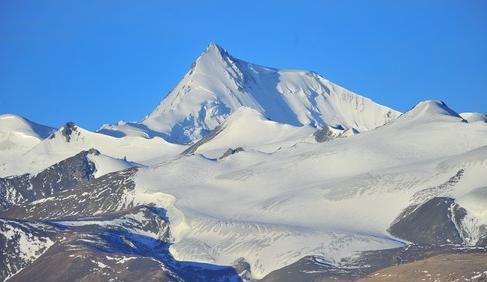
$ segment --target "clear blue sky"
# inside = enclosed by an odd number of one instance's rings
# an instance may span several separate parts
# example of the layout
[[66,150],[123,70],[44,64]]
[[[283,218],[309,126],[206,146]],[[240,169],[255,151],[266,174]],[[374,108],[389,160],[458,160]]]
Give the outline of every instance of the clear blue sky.
[[278,68],[314,70],[334,82],[395,109],[405,111],[421,100],[433,98],[443,100],[457,112],[474,111],[487,112],[487,0],[429,1],[302,1],[162,1],[88,0],[78,1],[30,0],[16,1],[0,0],[0,113],[16,113],[35,121],[57,127],[67,121],[73,121],[86,128],[94,130],[103,123],[112,123],[122,119],[132,121],[141,119],[153,109],[166,94],[181,78],[195,59],[211,41],[217,42],[236,57],[259,64]]

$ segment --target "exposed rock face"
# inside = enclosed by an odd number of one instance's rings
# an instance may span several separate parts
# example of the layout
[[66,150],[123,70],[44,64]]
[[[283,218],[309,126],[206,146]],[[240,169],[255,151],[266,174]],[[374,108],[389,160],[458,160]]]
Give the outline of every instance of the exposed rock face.
[[[158,251],[165,250],[169,242],[169,234],[168,223],[163,212],[153,208],[144,206],[140,206],[123,212],[59,222],[49,222],[50,234],[57,234],[56,243],[30,265],[26,263],[27,267],[10,279],[14,281],[110,281],[180,281],[179,277],[167,269],[162,262],[151,256],[143,256],[138,253],[147,252],[148,247],[153,251],[148,253],[153,255]],[[148,237],[141,238],[136,235],[143,232]],[[38,230],[33,230],[29,236],[37,235]],[[15,247],[19,247],[20,242],[11,242]],[[9,261],[5,258],[2,262]]]
[[34,223],[26,221],[8,220],[0,218],[0,281],[2,281],[29,265],[33,262],[54,243],[53,238],[55,237],[54,228],[42,223]]
[[[479,262],[485,262],[487,259],[487,250],[480,248],[473,248],[455,247],[450,245],[446,246],[424,246],[410,245],[405,247],[392,249],[368,251],[360,253],[357,257],[343,260],[333,263],[333,264],[319,257],[313,256],[305,257],[293,264],[272,272],[261,280],[263,282],[292,282],[296,281],[309,282],[313,282],[317,281],[324,282],[340,282],[363,281],[359,279],[366,278],[365,280],[372,278],[370,281],[397,281],[393,279],[388,280],[374,274],[392,269],[399,268],[418,262],[423,270],[423,263],[428,263],[429,260],[442,255],[449,256],[456,256],[459,258],[467,259],[474,258],[476,263],[474,267],[460,271],[447,269],[449,265],[454,266],[459,264],[455,261],[448,261],[444,262],[443,277],[451,277],[448,275],[454,275],[468,277],[475,275],[480,268]],[[422,279],[411,279],[403,281],[419,281]]]
[[67,122],[64,126],[61,131],[61,133],[64,137],[66,141],[66,142],[70,142],[71,139],[71,135],[76,132],[76,127],[75,123],[71,122]]
[[[451,244],[455,244],[474,245],[481,241],[483,234],[481,226],[468,226],[472,223],[465,223],[468,219],[466,210],[457,204],[453,198],[449,197],[457,184],[463,177],[465,170],[460,169],[446,181],[440,185],[424,189],[417,192],[410,199],[411,203],[393,222],[388,230],[393,235],[416,244],[434,245]],[[480,230],[468,230],[472,228]],[[479,233],[479,239],[475,234]]]
[[[234,268],[190,262],[176,261],[169,252],[169,247],[172,241],[168,220],[164,209],[137,204],[132,196],[135,185],[133,178],[138,169],[132,168],[126,170],[110,173],[96,179],[82,182],[68,190],[58,191],[48,197],[24,204],[13,206],[0,213],[0,245],[4,251],[0,257],[0,282],[9,276],[11,281],[203,281],[241,281]],[[241,263],[237,266],[243,269],[245,264]],[[31,253],[26,254],[25,248]]]
[[[127,256],[123,254],[109,254],[101,253],[95,249],[82,245],[64,245],[56,245],[49,249],[44,256],[40,257],[36,262],[13,277],[9,281],[100,281],[98,282],[108,281],[181,281],[179,277],[164,269],[160,262],[152,258],[133,255]],[[72,250],[73,246],[79,248],[78,250]]]
[[391,226],[389,232],[393,235],[417,244],[437,245],[448,244],[460,244],[464,243],[461,230],[462,220],[466,214],[466,210],[456,204],[454,199],[443,197],[436,197],[417,207],[412,206],[405,210]]
[[327,126],[326,126],[321,129],[318,130],[313,134],[316,141],[316,142],[320,143],[328,141],[331,138],[332,134]]
[[37,201],[22,205],[14,206],[0,214],[1,217],[9,218],[28,219],[57,219],[78,216],[87,216],[118,211],[134,207],[133,199],[129,197],[135,186],[132,177],[138,169],[132,168],[124,171],[110,173],[91,181],[81,183],[70,190],[58,193],[54,197],[50,197]]
[[35,200],[34,192],[31,186],[31,175],[25,173],[24,175],[8,177],[4,178],[0,178],[0,209],[5,209],[15,204],[31,201]]
[[233,263],[233,267],[240,277],[245,280],[252,280],[251,265],[243,258],[239,258]]
[[272,272],[261,280],[263,282],[287,282],[300,281],[304,282],[323,281],[338,281],[340,282],[357,280],[360,276],[360,269],[353,269],[341,268],[333,265],[321,260],[317,257],[305,257],[297,262],[288,266]]
[[25,174],[23,175],[0,178],[0,208],[6,208],[13,205],[28,203],[52,195],[61,191],[68,190],[76,185],[90,180],[94,178],[95,164],[87,158],[87,154],[100,154],[97,150],[92,149],[88,151],[83,151],[76,155],[60,162],[44,170],[36,175]]
[[223,154],[219,159],[222,159],[234,154],[235,154],[239,152],[246,151],[241,147],[239,147],[234,149],[230,148],[226,151]]
[[481,247],[487,247],[487,225],[481,225],[479,228],[479,235],[478,242],[477,240],[476,246]]
[[[94,216],[80,217],[62,220],[45,220],[56,232],[56,244],[51,247],[36,260],[23,264],[24,268],[9,281],[160,281],[242,281],[232,267],[207,265],[194,262],[175,261],[169,252],[169,247],[172,239],[170,233],[168,220],[163,209],[146,206],[138,206],[121,211]],[[9,261],[8,257],[4,257],[4,261]]]

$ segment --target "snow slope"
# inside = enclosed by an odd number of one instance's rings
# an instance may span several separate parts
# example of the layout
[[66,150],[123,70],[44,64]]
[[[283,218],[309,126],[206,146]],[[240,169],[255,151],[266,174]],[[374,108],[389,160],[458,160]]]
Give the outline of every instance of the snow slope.
[[[458,197],[462,205],[479,217],[476,221],[482,222],[486,208],[468,197],[474,193],[485,193],[487,161],[485,154],[465,153],[487,146],[487,125],[483,123],[467,123],[441,101],[424,101],[395,121],[374,130],[346,138],[339,138],[323,143],[300,143],[295,146],[287,147],[270,154],[256,151],[244,151],[220,160],[212,160],[197,154],[172,160],[150,168],[140,169],[136,176],[136,191],[141,201],[155,201],[168,210],[174,242],[170,250],[177,259],[229,265],[241,256],[251,264],[253,276],[259,278],[274,270],[294,262],[307,255],[319,255],[332,264],[338,264],[341,259],[362,250],[396,247],[403,243],[388,235],[387,230],[393,220],[409,205],[414,194],[418,191],[443,184],[462,168],[466,170],[461,181],[443,196]],[[457,159],[460,164],[449,164]],[[243,116],[252,111],[242,111]]]
[[407,122],[412,123],[419,124],[434,121],[456,122],[461,121],[465,121],[460,115],[448,107],[444,102],[436,100],[426,100],[419,103],[409,111],[402,115],[400,119],[399,119],[401,124],[406,120]]
[[328,125],[339,128],[366,131],[382,125],[396,118],[400,113],[349,91],[329,81],[315,73],[307,71],[279,70],[249,63],[233,57],[227,51],[215,44],[210,44],[179,83],[150,115],[138,123],[130,123],[122,122],[117,125],[105,125],[98,131],[115,136],[135,135],[140,136],[160,136],[171,142],[182,143],[190,142],[200,138],[219,125],[233,112],[242,106],[253,108],[267,118],[282,123],[298,126],[304,125],[319,128]]
[[55,130],[54,128],[38,124],[17,115],[8,114],[0,115],[0,163],[14,158],[41,142],[42,139],[46,138],[49,134]]
[[87,159],[95,164],[95,168],[94,177],[97,178],[109,173],[113,172],[127,169],[133,167],[140,167],[140,165],[136,163],[126,161],[126,160],[115,158],[101,154],[87,154]]
[[485,174],[487,166],[487,146],[483,146],[454,156],[453,156],[442,162],[438,166],[439,169],[443,170],[464,168],[466,172],[464,178],[458,185],[459,187],[454,191],[452,195],[460,205],[466,208],[469,215],[466,220],[467,221],[467,226],[470,226],[470,238],[471,236],[474,244],[476,239],[478,239],[479,225],[487,225],[487,178]]
[[[97,199],[93,203],[102,202],[105,193],[119,197],[125,201],[111,201],[117,212],[129,202],[134,205],[145,204],[164,209],[170,226],[163,233],[171,241],[170,252],[177,260],[230,266],[242,258],[250,264],[253,278],[261,278],[272,271],[291,264],[308,255],[319,256],[323,262],[338,266],[346,259],[362,251],[399,247],[407,243],[392,236],[387,230],[404,209],[417,202],[419,196],[452,198],[468,212],[462,223],[467,229],[462,240],[473,246],[480,240],[480,229],[487,224],[487,127],[485,115],[474,113],[458,114],[441,101],[431,100],[420,102],[408,112],[401,114],[348,91],[311,72],[278,70],[248,63],[233,57],[217,45],[211,44],[197,60],[185,77],[151,114],[139,123],[120,122],[115,125],[105,125],[96,133],[85,130],[69,122],[46,139],[49,129],[15,116],[0,116],[0,137],[4,138],[1,144],[12,155],[2,154],[0,160],[0,176],[30,172],[35,173],[61,160],[91,148],[98,149],[101,153],[87,156],[96,166],[96,178],[111,172],[121,171],[89,183],[95,193],[86,193],[85,199]],[[333,138],[321,143],[314,136],[319,127],[330,131]],[[56,195],[37,203],[62,202]],[[226,149],[244,149],[220,159]],[[191,146],[172,144],[165,140],[183,143],[199,140]],[[99,206],[95,213],[113,212]],[[108,179],[124,184],[120,189]],[[138,170],[120,171],[136,165]]]
[[[0,168],[0,176],[4,176],[16,174],[29,173],[34,174],[49,166],[78,153],[83,150],[87,150],[95,148],[108,158],[98,160],[100,171],[113,171],[115,167],[125,168],[128,163],[124,162],[120,163],[118,159],[122,159],[126,158],[128,161],[142,164],[156,158],[163,159],[166,157],[172,157],[184,150],[184,146],[169,143],[161,138],[156,138],[148,139],[140,137],[128,136],[130,137],[117,138],[102,134],[91,132],[81,128],[71,123],[67,123],[64,127],[60,128],[49,137],[36,145],[28,151],[16,158],[15,162],[12,161],[4,163]],[[106,164],[107,168],[101,168]]]
[[461,117],[469,122],[487,122],[487,115],[483,113],[460,113],[460,115]]
[[301,142],[314,142],[313,133],[317,130],[311,127],[298,127],[286,124],[283,124],[268,120],[259,112],[251,108],[245,107],[241,107],[234,112],[220,127],[216,135],[199,146],[195,153],[200,153],[211,158],[218,158],[229,148],[235,149],[240,147],[246,150],[257,150],[270,153],[283,147],[288,147]]

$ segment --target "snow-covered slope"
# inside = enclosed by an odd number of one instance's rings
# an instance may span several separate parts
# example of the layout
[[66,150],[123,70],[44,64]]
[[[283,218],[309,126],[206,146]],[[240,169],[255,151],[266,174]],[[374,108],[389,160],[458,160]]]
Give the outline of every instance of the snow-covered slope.
[[[407,251],[412,244],[427,244],[416,247],[428,253],[430,248],[452,243],[464,246],[487,246],[487,127],[485,115],[474,113],[458,114],[441,101],[429,100],[421,102],[405,113],[401,114],[348,91],[311,72],[278,70],[252,64],[234,58],[217,45],[211,44],[167,98],[141,122],[104,125],[97,134],[68,123],[47,137],[50,129],[11,115],[0,116],[0,225],[5,225],[0,234],[12,243],[6,256],[0,256],[0,264],[17,261],[8,273],[0,273],[0,279],[25,268],[30,276],[38,273],[39,261],[50,261],[54,256],[18,256],[22,241],[15,240],[38,232],[29,223],[18,232],[10,226],[26,220],[57,221],[52,224],[56,235],[40,244],[36,238],[30,245],[41,247],[34,250],[60,253],[74,274],[71,257],[58,243],[70,245],[74,237],[62,232],[79,232],[79,239],[103,269],[112,271],[119,263],[107,258],[116,253],[135,261],[137,267],[124,267],[123,277],[135,277],[141,266],[152,259],[165,273],[181,275],[183,281],[206,281],[223,277],[259,279],[279,268],[284,276],[293,265],[308,256],[330,271],[352,269],[364,276],[372,264],[350,264],[354,259],[360,263],[361,251],[405,247],[375,259],[397,264],[396,258],[412,259]],[[171,144],[167,140],[181,143],[195,141],[190,145]],[[50,272],[56,272],[58,265],[50,263]],[[85,256],[84,249],[70,248]],[[86,266],[87,273],[94,272],[92,266]]]
[[215,158],[220,157],[226,150],[240,148],[247,150],[257,150],[270,153],[280,148],[294,145],[301,142],[314,142],[313,134],[317,130],[311,127],[298,127],[286,124],[283,124],[268,120],[259,112],[251,108],[245,107],[241,107],[234,112],[215,132],[202,139],[203,143],[199,141],[194,145],[198,147],[193,153],[201,153],[208,157]]
[[[220,160],[212,160],[197,154],[172,160],[153,167],[140,169],[135,177],[137,197],[142,201],[154,202],[167,209],[175,242],[171,247],[171,252],[177,259],[229,265],[241,256],[250,263],[253,275],[259,278],[274,270],[290,264],[307,255],[318,255],[331,264],[339,264],[339,260],[361,250],[396,247],[403,244],[387,232],[390,225],[403,210],[410,205],[414,195],[418,192],[442,185],[464,168],[459,181],[436,196],[457,197],[473,218],[473,231],[485,220],[478,215],[486,212],[477,201],[471,200],[472,195],[485,192],[487,161],[484,154],[464,153],[487,146],[487,125],[483,123],[467,123],[443,103],[438,101],[424,101],[395,121],[374,130],[346,138],[339,138],[323,143],[301,143],[269,154],[256,151],[245,151]],[[252,112],[243,110],[242,115]]]
[[133,167],[139,167],[140,165],[123,159],[115,158],[101,154],[90,154],[86,156],[90,161],[94,163],[95,168],[94,177],[97,178],[109,173],[127,169]]
[[[169,143],[161,138],[146,139],[146,138],[130,136],[121,138],[117,138],[102,134],[91,132],[79,127],[72,123],[67,124],[20,156],[13,162],[6,162],[0,166],[0,176],[4,176],[16,174],[29,173],[35,174],[51,165],[78,153],[84,150],[88,150],[94,148],[98,150],[107,157],[98,160],[100,170],[112,171],[114,167],[124,168],[124,164],[112,159],[126,159],[129,161],[139,163],[150,162],[154,159],[174,156],[184,150],[184,146]],[[104,164],[108,167],[102,168]]]
[[8,114],[0,115],[0,163],[12,159],[28,150],[37,144],[56,129],[35,123],[17,115]]
[[122,122],[117,125],[104,125],[99,132],[117,136],[131,135],[146,136],[161,136],[172,142],[183,143],[193,141],[200,138],[219,125],[233,112],[242,106],[253,108],[267,118],[282,123],[298,126],[304,125],[319,128],[328,125],[339,128],[366,131],[382,125],[397,117],[400,113],[349,91],[327,80],[315,73],[307,71],[279,70],[249,63],[233,57],[225,50],[215,44],[210,44],[179,83],[150,115],[139,123],[128,123]]
[[426,100],[419,103],[409,111],[403,114],[399,119],[399,123],[405,123],[403,122],[413,123],[419,125],[426,123],[435,121],[456,122],[461,121],[465,121],[460,115],[448,107],[444,102],[436,100]]
[[460,115],[461,117],[469,122],[487,122],[487,115],[483,113],[460,113]]

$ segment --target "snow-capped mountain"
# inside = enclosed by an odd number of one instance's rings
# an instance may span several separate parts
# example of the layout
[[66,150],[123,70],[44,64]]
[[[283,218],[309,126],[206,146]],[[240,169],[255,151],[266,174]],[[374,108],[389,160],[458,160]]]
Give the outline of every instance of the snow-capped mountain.
[[461,121],[465,122],[465,120],[457,113],[448,107],[444,102],[436,100],[427,100],[419,103],[409,111],[405,113],[401,116],[401,121],[406,120],[411,123],[421,124],[434,121],[456,122]]
[[[358,251],[367,249],[400,247],[407,242],[399,242],[398,238],[410,239],[407,235],[399,232],[392,236],[386,231],[402,211],[415,202],[417,195],[424,195],[420,204],[435,197],[450,197],[459,201],[469,216],[475,218],[473,228],[469,218],[465,217],[465,229],[472,228],[475,235],[487,224],[483,216],[476,211],[478,204],[462,200],[487,183],[487,178],[482,173],[487,162],[482,152],[476,161],[467,161],[470,149],[486,148],[487,125],[479,123],[467,123],[455,112],[439,101],[424,101],[396,120],[377,129],[346,138],[339,138],[323,143],[305,142],[268,154],[257,151],[243,151],[230,157],[216,161],[196,155],[171,161],[151,169],[140,169],[135,178],[137,195],[160,197],[168,212],[175,241],[170,250],[177,259],[229,265],[236,258],[243,257],[250,263],[254,277],[260,278],[307,255],[321,255],[330,263],[336,263]],[[461,180],[444,185],[462,169]],[[457,165],[445,165],[455,159],[460,160]],[[159,185],[163,178],[166,183],[163,188]],[[477,239],[470,241],[475,246],[479,236],[474,235]],[[447,218],[448,206],[442,211]]]
[[420,265],[421,274],[461,281],[481,281],[487,279],[487,124],[484,113],[456,113],[441,100],[422,101],[403,114],[348,91],[311,72],[278,70],[252,64],[234,58],[219,46],[211,44],[177,86],[149,116],[139,123],[122,122],[104,126],[97,132],[90,132],[71,122],[54,131],[16,116],[0,115],[0,136],[7,136],[0,147],[0,247],[0,281],[79,281],[355,281],[361,279],[396,281],[417,281],[418,270],[408,271],[413,265]]
[[327,80],[316,73],[307,71],[279,70],[249,63],[234,57],[221,47],[212,43],[199,57],[185,76],[153,112],[138,123],[121,122],[115,125],[105,125],[100,128],[99,132],[115,136],[133,135],[146,136],[161,136],[170,142],[185,143],[197,140],[219,125],[232,113],[242,106],[253,108],[267,118],[277,122],[297,126],[307,126],[321,128],[327,125],[343,129],[354,129],[358,131],[366,131],[385,124],[398,116],[398,112],[349,91]]
[[115,165],[118,161],[110,161],[110,158],[119,160],[124,159],[141,164],[146,163],[150,163],[166,156],[174,156],[184,150],[185,146],[170,143],[159,137],[148,139],[136,136],[129,136],[121,138],[117,138],[103,134],[92,132],[82,128],[71,122],[68,122],[62,127],[54,132],[46,138],[37,142],[25,152],[19,155],[13,161],[10,157],[4,156],[0,156],[0,176],[4,176],[27,173],[37,173],[45,168],[82,151],[95,148],[108,157],[97,160],[106,164],[109,171],[111,164]]
[[43,139],[50,135],[55,129],[47,126],[38,124],[17,115],[8,114],[0,115],[0,153],[3,158],[13,158],[25,152],[37,144]]

